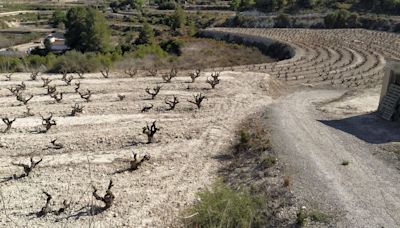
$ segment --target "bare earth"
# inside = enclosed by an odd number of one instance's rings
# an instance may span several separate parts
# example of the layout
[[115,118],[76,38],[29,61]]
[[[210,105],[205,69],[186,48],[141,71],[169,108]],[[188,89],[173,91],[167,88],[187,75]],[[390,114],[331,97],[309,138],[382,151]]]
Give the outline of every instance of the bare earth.
[[[73,90],[73,86],[61,86],[61,81],[51,82],[60,85],[58,89],[65,92],[64,100],[59,104],[54,103],[50,97],[44,95],[45,91],[40,82],[28,81],[28,74],[16,74],[11,82],[0,81],[0,116],[18,117],[10,133],[1,135],[0,175],[5,178],[15,173],[19,174],[22,170],[11,165],[11,161],[28,163],[29,156],[43,157],[43,161],[31,176],[17,181],[1,183],[2,210],[0,226],[41,226],[72,227],[93,225],[97,227],[115,226],[144,227],[164,227],[170,224],[179,224],[179,217],[182,210],[195,199],[195,193],[211,183],[215,177],[219,162],[213,158],[230,145],[234,124],[259,107],[268,105],[272,100],[267,92],[269,79],[267,74],[249,73],[244,78],[240,72],[222,72],[221,77],[222,83],[214,90],[209,90],[205,74],[194,84],[187,83],[190,79],[186,77],[178,77],[169,84],[162,83],[162,78],[143,77],[102,79],[98,74],[88,75],[81,82],[84,89],[88,88],[95,94],[91,103],[85,103]],[[91,204],[102,206],[101,202],[93,202],[91,185],[95,185],[102,193],[111,178],[115,184],[113,190],[116,197],[115,205],[109,210],[93,217],[87,215]],[[35,96],[29,104],[36,116],[24,118],[20,117],[24,110],[5,88],[22,80],[26,81],[29,93]],[[37,212],[44,206],[45,200],[42,190],[48,191],[54,198],[54,209],[59,208],[63,200],[73,201],[72,208],[61,217],[49,216],[38,218],[30,213]],[[141,157],[148,153],[152,159],[133,173],[113,174],[113,172],[128,166],[127,160],[132,158],[132,150]],[[30,133],[42,123],[39,114],[47,116],[50,112],[54,113],[58,125],[47,134]],[[145,135],[141,134],[142,127],[156,119],[161,132],[156,135],[156,143],[150,145],[140,143],[146,141]],[[207,96],[202,109],[197,111],[186,99],[192,99],[192,95],[202,92]],[[181,100],[175,111],[165,111],[164,97],[175,95]],[[162,84],[162,89],[156,100],[152,101],[144,90],[157,84]],[[74,103],[79,103],[85,106],[85,113],[78,117],[67,117]],[[56,138],[67,147],[61,150],[45,149],[51,140]],[[148,104],[154,104],[155,108],[147,113],[140,113],[141,108]],[[117,94],[126,94],[126,100],[117,102]]]

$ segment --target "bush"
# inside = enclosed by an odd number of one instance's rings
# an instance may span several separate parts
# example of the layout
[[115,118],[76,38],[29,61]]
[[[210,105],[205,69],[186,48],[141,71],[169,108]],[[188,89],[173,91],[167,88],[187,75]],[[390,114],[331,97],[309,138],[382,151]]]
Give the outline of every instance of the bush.
[[186,23],[187,16],[186,15],[185,11],[179,6],[177,6],[173,14],[170,19],[171,23],[171,28],[175,31],[178,29],[183,28],[183,27]]
[[168,54],[158,45],[154,44],[150,45],[139,45],[135,48],[138,48],[134,51],[133,52],[133,56],[137,58],[143,58],[148,55],[153,55],[157,57],[162,58],[167,57]]
[[182,54],[182,50],[181,50],[184,44],[183,41],[175,39],[171,40],[165,41],[162,41],[160,44],[160,46],[162,49],[170,54],[174,54],[179,56]]
[[314,221],[324,223],[328,223],[329,221],[329,216],[326,214],[320,211],[316,210],[317,211],[313,211],[309,213],[309,216],[312,221]]
[[265,198],[256,194],[251,194],[248,190],[236,191],[221,182],[217,182],[213,187],[212,190],[208,190],[198,193],[200,200],[192,209],[191,213],[196,215],[191,218],[191,227],[223,227],[227,228],[246,227],[261,227],[265,222],[264,213],[266,209],[266,205]]
[[359,26],[359,18],[358,14],[354,13],[350,13],[349,11],[345,10],[341,10],[334,12],[327,15],[324,19],[325,27],[330,28],[354,28]]
[[177,6],[175,2],[171,1],[165,1],[167,2],[163,2],[158,5],[158,9],[161,10],[175,10]]
[[84,54],[80,52],[74,51],[68,51],[70,52],[66,52],[63,56],[59,56],[55,62],[53,67],[49,70],[52,72],[57,72],[66,71],[70,73],[81,72],[92,72],[96,71],[101,68],[99,67],[101,66],[100,61],[97,55],[93,53],[86,53]]
[[18,58],[14,57],[0,56],[0,71],[3,72],[9,73],[10,72],[16,72],[23,71],[24,69],[22,61]]
[[150,44],[150,45],[154,43],[155,42],[154,37],[155,36],[153,28],[148,24],[146,22],[141,29],[140,32],[139,36],[135,43],[140,45],[141,44]]
[[51,19],[50,20],[50,24],[54,27],[52,28],[56,28],[58,27],[62,24],[65,24],[66,20],[66,14],[65,12],[60,10],[55,10],[57,11],[54,11]]
[[287,14],[281,14],[277,16],[274,20],[274,27],[279,28],[290,28],[291,26],[291,20]]
[[260,154],[263,152],[271,149],[270,138],[270,133],[266,130],[262,124],[261,120],[253,118],[249,120],[244,122],[239,128],[240,129],[237,134],[239,137],[238,142],[235,146],[235,156],[241,153],[252,154]]
[[42,67],[47,67],[48,65],[47,58],[42,56],[35,55],[32,55],[25,57],[24,60],[25,67],[31,69],[38,69]]
[[260,164],[263,169],[267,169],[273,166],[277,163],[278,159],[274,156],[270,155],[266,155],[262,156],[261,160],[261,164]]
[[230,8],[235,11],[239,9],[241,2],[240,0],[231,0],[229,3]]

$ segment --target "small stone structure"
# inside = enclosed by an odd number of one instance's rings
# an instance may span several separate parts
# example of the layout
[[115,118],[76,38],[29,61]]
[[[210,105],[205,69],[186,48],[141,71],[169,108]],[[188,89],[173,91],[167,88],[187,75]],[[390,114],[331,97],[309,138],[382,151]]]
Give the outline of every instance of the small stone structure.
[[386,66],[385,75],[383,79],[382,88],[381,90],[380,101],[378,109],[378,113],[383,119],[390,120],[400,120],[400,61],[391,60],[387,62]]

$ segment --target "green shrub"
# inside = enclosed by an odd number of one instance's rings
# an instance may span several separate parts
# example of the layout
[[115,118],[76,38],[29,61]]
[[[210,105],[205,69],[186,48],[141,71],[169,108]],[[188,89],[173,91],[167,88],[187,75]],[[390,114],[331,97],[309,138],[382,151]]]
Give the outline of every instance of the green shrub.
[[161,10],[175,10],[177,5],[176,4],[174,1],[165,1],[167,2],[163,2],[158,5],[158,9]]
[[98,59],[100,64],[102,65],[100,66],[109,67],[111,66],[113,61],[112,60],[112,56],[108,54],[106,55],[98,55],[97,58]]
[[141,29],[139,35],[138,39],[136,40],[136,44],[140,45],[141,44],[152,44],[155,42],[154,37],[155,36],[153,28],[147,23],[145,23]]
[[60,72],[64,70],[71,73],[78,72],[92,72],[97,71],[100,67],[101,66],[99,57],[95,54],[93,53],[86,53],[84,54],[80,52],[74,51],[70,51],[68,52],[67,52],[63,55],[58,57],[55,62],[53,66],[50,70],[52,72]]
[[171,24],[171,28],[175,31],[183,27],[186,23],[187,17],[186,13],[182,8],[182,7],[178,5],[175,10],[173,14],[170,19]]
[[278,159],[274,156],[268,155],[266,155],[261,158],[261,167],[265,169],[269,168],[273,166],[277,163]]
[[22,62],[19,58],[13,57],[0,56],[0,71],[3,72],[17,72],[25,70]]
[[200,200],[200,202],[195,205],[191,211],[192,214],[196,214],[191,219],[189,227],[222,227],[226,228],[247,227],[259,227],[263,225],[265,221],[264,214],[266,207],[266,203],[265,198],[259,195],[250,193],[246,190],[240,191],[236,191],[218,181],[212,188],[212,190],[208,190],[198,193]]
[[306,209],[301,208],[298,212],[297,214],[296,221],[297,225],[300,227],[304,227],[306,225],[308,216],[305,210]]
[[31,55],[24,58],[25,67],[30,68],[37,69],[41,67],[47,67],[47,58],[42,56],[35,55]]
[[291,20],[287,14],[281,14],[277,16],[274,20],[274,27],[279,28],[290,28],[292,23],[291,24]]
[[151,44],[153,45],[139,45],[137,46],[135,51],[133,51],[133,56],[137,58],[143,58],[148,55],[153,55],[157,57],[162,58],[167,57],[168,55],[160,46],[156,44]]
[[320,211],[313,211],[309,213],[309,216],[312,221],[321,222],[321,223],[325,223],[329,222],[329,216],[326,214]]
[[180,55],[182,54],[182,50],[181,50],[184,44],[184,42],[180,40],[175,39],[171,39],[173,40],[163,41],[160,44],[160,46],[162,49],[170,54],[174,54],[179,56]]
[[50,20],[50,24],[55,28],[56,28],[61,24],[65,24],[66,20],[66,12],[61,10],[58,10],[54,11],[51,19]]
[[188,21],[187,30],[187,35],[192,36],[196,35],[197,31],[196,23],[192,20],[190,20]]
[[239,9],[241,4],[241,1],[239,0],[231,0],[229,3],[230,8],[235,11]]
[[356,13],[351,13],[348,11],[343,9],[332,13],[328,14],[324,19],[325,26],[328,28],[351,28],[358,27],[360,26],[359,19],[359,15]]

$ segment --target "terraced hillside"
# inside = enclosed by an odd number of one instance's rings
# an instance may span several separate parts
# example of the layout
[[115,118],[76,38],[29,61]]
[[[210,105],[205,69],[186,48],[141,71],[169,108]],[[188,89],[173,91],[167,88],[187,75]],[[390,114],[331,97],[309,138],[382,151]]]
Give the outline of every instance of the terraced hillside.
[[274,77],[287,82],[287,85],[300,84],[326,85],[335,87],[356,88],[368,87],[378,85],[383,75],[383,68],[385,65],[385,58],[400,58],[400,39],[398,35],[390,33],[371,31],[360,29],[317,30],[299,29],[265,29],[231,28],[214,28],[206,31],[212,36],[219,37],[230,34],[232,36],[245,37],[249,40],[266,38],[273,39],[287,44],[294,48],[296,53],[293,58],[275,63],[236,67],[235,70],[263,72],[267,73]]

